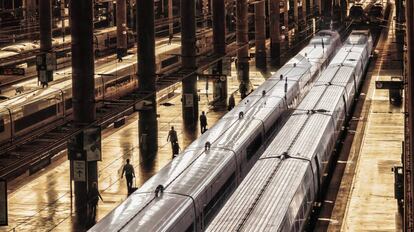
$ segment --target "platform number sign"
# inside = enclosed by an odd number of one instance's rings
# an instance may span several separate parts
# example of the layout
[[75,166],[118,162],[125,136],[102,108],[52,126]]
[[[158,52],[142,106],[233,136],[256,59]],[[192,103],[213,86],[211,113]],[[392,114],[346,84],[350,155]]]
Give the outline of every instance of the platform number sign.
[[1,180],[0,178],[0,226],[8,225],[8,217],[7,200],[7,183],[5,180]]
[[73,160],[73,180],[76,182],[85,182],[86,180],[86,162],[82,160]]

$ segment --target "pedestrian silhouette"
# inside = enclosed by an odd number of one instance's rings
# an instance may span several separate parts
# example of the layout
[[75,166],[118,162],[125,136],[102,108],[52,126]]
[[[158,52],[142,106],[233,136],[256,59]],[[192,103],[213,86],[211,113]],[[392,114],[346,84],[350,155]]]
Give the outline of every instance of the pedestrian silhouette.
[[200,116],[200,124],[201,134],[202,134],[207,130],[206,126],[207,128],[207,118],[204,111],[202,111],[202,114]]
[[98,188],[97,187],[97,183],[95,182],[93,182],[91,188],[88,192],[88,197],[89,215],[89,220],[92,222],[94,222],[96,218],[96,209],[99,199],[100,198],[103,202],[103,199],[99,192]]
[[231,94],[229,98],[228,109],[229,111],[233,109],[235,106],[235,101],[234,94]]
[[168,134],[167,141],[167,142],[169,141],[171,142],[171,146],[173,150],[174,148],[174,144],[178,142],[177,132],[175,131],[173,126],[172,125],[171,129]]
[[125,175],[127,184],[128,194],[129,196],[132,192],[132,183],[133,179],[135,176],[134,168],[133,167],[130,163],[130,161],[131,160],[127,159],[122,171],[121,177],[122,179],[125,173]]

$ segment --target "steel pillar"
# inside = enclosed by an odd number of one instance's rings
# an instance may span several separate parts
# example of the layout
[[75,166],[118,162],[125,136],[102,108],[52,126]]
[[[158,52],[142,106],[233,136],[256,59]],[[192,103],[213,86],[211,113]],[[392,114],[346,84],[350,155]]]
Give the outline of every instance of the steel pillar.
[[249,51],[248,28],[248,4],[247,0],[238,0],[236,3],[236,18],[237,16],[236,25],[236,38],[238,47],[237,56],[237,64],[238,78],[241,83],[240,87],[244,86],[244,91],[241,87],[240,90],[242,98],[247,94],[249,87]]
[[168,0],[168,13],[169,29],[169,34],[171,37],[174,33],[173,29],[174,31],[173,25],[174,27],[173,14],[173,0]]
[[265,12],[266,4],[265,0],[262,1],[255,4],[255,45],[256,49],[255,53],[256,67],[262,68],[266,67],[266,24],[265,20],[266,20]]
[[299,28],[299,19],[298,12],[299,14],[298,9],[298,1],[300,0],[294,0],[294,4],[293,8],[295,9],[293,9],[294,15],[294,20],[295,28],[296,34]]
[[137,0],[136,8],[137,12],[138,58],[138,81],[139,79],[138,88],[139,92],[149,96],[146,100],[151,102],[151,106],[141,110],[139,113],[139,131],[140,153],[144,158],[144,160],[152,160],[156,155],[158,144],[157,140],[158,136],[157,111],[156,96],[156,78],[155,55],[155,34],[154,1],[144,0]]
[[[39,0],[39,16],[40,38],[40,50],[42,54],[40,57],[43,58],[44,63],[54,62],[53,59],[47,59],[48,56],[49,58],[53,49],[52,44],[52,27],[51,0]],[[48,82],[53,80],[53,70],[47,70],[44,64],[42,68],[38,68],[39,75],[39,80],[43,85],[47,85]]]
[[116,13],[117,33],[117,52],[119,57],[124,56],[127,54],[127,35],[127,13],[126,0],[117,0],[116,3]]
[[[288,7],[289,0],[281,0],[284,1],[284,23],[285,29],[286,35],[289,30],[289,22]],[[272,0],[268,0],[270,1]]]
[[[196,12],[196,6],[194,0],[181,0],[181,30],[182,46],[181,50],[182,56],[182,68],[193,73],[196,69],[196,20],[195,16]],[[198,105],[197,82],[197,76],[193,74],[182,81],[183,96],[182,97],[182,105],[184,125],[190,128],[194,128],[198,119]]]
[[316,3],[318,8],[318,12],[317,12],[319,16],[322,15],[322,0],[316,0]]
[[[72,90],[73,94],[72,98],[73,114],[75,124],[87,124],[93,122],[96,116],[95,111],[94,78],[94,63],[93,40],[93,0],[72,0],[70,4],[70,19],[72,43],[71,42],[72,56]],[[88,200],[87,197],[88,188],[93,182],[97,182],[97,162],[93,161],[87,162],[85,157],[87,174],[86,175],[86,181],[75,181],[75,205],[77,220],[83,224],[86,222],[88,214],[86,208]],[[76,146],[81,148],[85,145],[82,142],[83,139],[77,138]]]
[[309,15],[312,16],[314,15],[314,0],[309,0],[309,11],[310,9]]
[[302,17],[306,28],[307,20],[307,0],[302,0]]
[[269,0],[270,21],[269,25],[270,29],[270,37],[271,41],[270,48],[270,52],[272,66],[276,66],[280,65],[280,11],[279,4],[280,0]]
[[406,23],[407,45],[407,68],[406,66],[407,74],[406,78],[407,88],[407,94],[408,98],[406,98],[407,103],[408,121],[408,128],[406,128],[408,135],[409,141],[405,142],[408,147],[408,151],[405,152],[404,159],[404,189],[405,193],[404,200],[404,231],[414,231],[414,193],[413,189],[414,185],[414,160],[413,160],[414,144],[414,72],[414,2],[410,0],[405,1],[406,5],[405,14],[406,12]]
[[[212,8],[213,26],[213,30],[214,52],[219,56],[225,56],[226,52],[226,34],[225,1],[223,0],[212,0]],[[214,84],[213,93],[214,99],[215,104],[222,105],[226,105],[227,101],[227,78],[223,78],[215,80]],[[220,60],[217,64],[215,68],[217,72],[217,74],[222,75],[223,73],[223,60]]]

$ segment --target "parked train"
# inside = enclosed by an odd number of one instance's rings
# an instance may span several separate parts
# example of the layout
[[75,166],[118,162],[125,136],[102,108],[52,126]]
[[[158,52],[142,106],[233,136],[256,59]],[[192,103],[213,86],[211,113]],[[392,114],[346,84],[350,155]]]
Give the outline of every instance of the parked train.
[[[116,27],[112,27],[108,28],[95,30],[94,35],[94,46],[96,53],[98,56],[108,49],[112,49],[116,48]],[[12,44],[13,45],[6,46],[0,49],[0,59],[9,58],[20,54],[34,52],[38,51],[40,48],[40,41],[35,41],[33,42],[20,42]],[[55,38],[52,40],[52,44],[54,47],[59,46],[65,44],[70,44],[71,40],[70,36],[65,37],[65,42],[60,38]],[[134,35],[129,30],[128,35],[128,42],[129,46],[133,46],[135,42]]]
[[[67,120],[71,113],[72,102],[71,75],[63,72],[61,73],[57,72],[55,76],[55,80],[60,80],[59,83],[53,84],[48,89],[39,89],[36,80],[32,83],[34,90],[4,101],[0,101],[0,144],[8,143],[35,130],[58,120]],[[134,55],[129,63],[128,59],[121,63],[115,61],[107,63],[96,69],[95,86],[95,94],[98,105],[105,100],[115,99],[125,95],[133,91],[137,86],[137,59]],[[168,73],[177,68],[181,65],[181,57],[177,54],[181,54],[181,42],[174,40],[169,44],[165,38],[156,42],[156,73]],[[198,55],[204,54],[212,50],[212,30],[207,30],[199,31],[197,38]],[[30,84],[26,82],[24,88],[30,88]],[[70,73],[70,68],[67,68],[68,73]],[[16,84],[15,88],[20,88]]]
[[311,40],[309,44],[290,60],[273,75],[221,119],[211,128],[191,144],[178,156],[163,168],[140,188],[92,228],[90,231],[203,231],[224,202],[239,184],[248,172],[264,149],[268,139],[274,132],[284,114],[289,110],[289,106],[302,96],[308,85],[331,60],[340,44],[340,39],[338,33],[330,31],[321,31]]
[[371,0],[367,0],[363,3],[355,3],[350,9],[349,14],[349,18],[356,24],[366,24],[370,23],[381,24],[385,21],[385,16],[389,14],[388,13],[390,8],[389,0],[386,0],[385,4],[383,1],[377,0],[379,1]]
[[209,226],[206,231],[303,231],[319,193],[326,174],[331,155],[334,149],[347,117],[349,118],[355,96],[368,65],[373,46],[373,41],[368,31],[353,31],[341,49],[291,116],[241,184]]

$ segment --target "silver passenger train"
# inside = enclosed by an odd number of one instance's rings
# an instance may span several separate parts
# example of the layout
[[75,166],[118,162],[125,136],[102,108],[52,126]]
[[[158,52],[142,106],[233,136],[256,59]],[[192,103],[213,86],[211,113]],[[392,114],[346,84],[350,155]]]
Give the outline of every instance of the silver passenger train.
[[266,141],[271,135],[290,105],[302,94],[308,83],[314,79],[322,68],[327,65],[340,45],[340,39],[338,33],[329,31],[322,31],[313,38],[310,43],[251,94],[243,100],[205,133],[191,144],[178,156],[163,168],[140,188],[92,228],[89,231],[200,231],[204,230],[228,197],[236,188],[247,174],[265,148]]
[[346,118],[351,109],[355,95],[367,66],[373,46],[373,41],[368,31],[353,31],[341,49],[297,108],[241,184],[209,226],[207,231],[303,231],[305,225],[321,187],[331,155],[343,126]]
[[[0,144],[10,143],[19,138],[37,129],[48,126],[53,127],[53,122],[63,121],[69,120],[72,114],[72,97],[71,74],[62,73],[55,74],[55,80],[62,79],[59,83],[53,84],[46,89],[40,89],[35,81],[36,90],[30,91],[26,93],[4,101],[0,101]],[[95,99],[100,107],[104,101],[116,99],[129,93],[136,89],[138,84],[137,75],[137,60],[135,57],[131,62],[127,60],[121,63],[114,61],[101,66],[95,70]],[[156,42],[156,73],[168,73],[180,66],[181,62],[181,57],[176,54],[181,54],[181,43],[175,40],[169,45],[165,39]],[[212,50],[212,29],[199,31],[197,37],[198,55],[205,54]],[[70,73],[70,68],[65,69]]]

